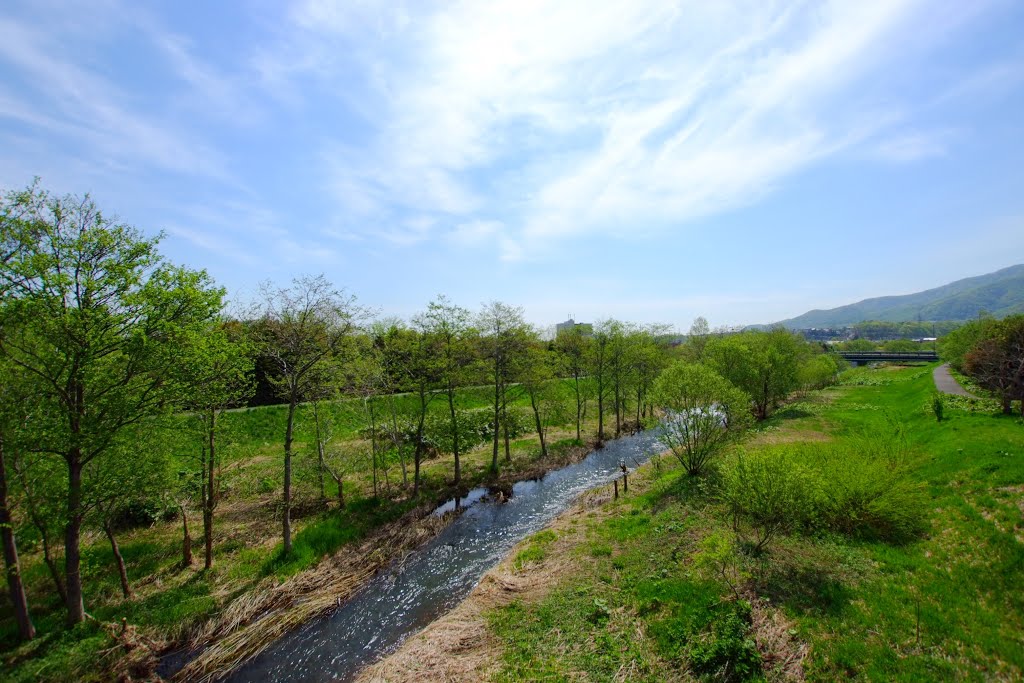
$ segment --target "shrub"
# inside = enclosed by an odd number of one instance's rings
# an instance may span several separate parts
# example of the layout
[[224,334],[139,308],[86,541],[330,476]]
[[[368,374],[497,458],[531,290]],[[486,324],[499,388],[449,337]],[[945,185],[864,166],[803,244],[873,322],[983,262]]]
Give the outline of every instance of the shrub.
[[926,501],[922,486],[911,479],[908,473],[910,458],[905,442],[898,436],[875,436],[856,437],[838,444],[771,447],[739,454],[734,463],[723,472],[721,494],[737,521],[742,518],[755,530],[754,551],[761,551],[776,535],[800,528],[826,528],[850,535],[894,542],[904,542],[918,536],[925,528]]
[[849,534],[897,542],[905,541],[920,534],[925,526],[925,499],[922,487],[908,477],[909,453],[904,441],[898,437],[862,436],[840,444],[805,449],[807,459],[818,476],[820,483],[816,504],[821,521],[830,528]]
[[700,475],[710,462],[724,447],[738,438],[749,423],[749,397],[711,369],[702,365],[677,362],[663,371],[656,381],[652,390],[652,400],[663,412],[659,441],[668,446],[683,465],[690,476]]
[[932,398],[931,407],[937,421],[941,422],[943,418],[944,404],[944,400],[942,394],[938,392],[935,392]]
[[777,534],[787,532],[798,526],[810,523],[814,517],[814,501],[817,484],[816,479],[801,460],[791,449],[776,447],[745,453],[741,451],[734,462],[723,472],[722,487],[723,495],[737,521],[741,517],[749,523],[755,534],[753,551],[760,552]]

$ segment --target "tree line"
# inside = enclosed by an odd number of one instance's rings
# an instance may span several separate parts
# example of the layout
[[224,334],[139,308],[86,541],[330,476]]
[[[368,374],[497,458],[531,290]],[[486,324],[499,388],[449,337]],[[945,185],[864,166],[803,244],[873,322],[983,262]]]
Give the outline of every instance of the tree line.
[[[17,555],[18,530],[30,533],[72,626],[87,618],[82,589],[82,532],[100,530],[111,546],[125,599],[133,595],[117,541],[119,525],[142,497],[157,497],[181,513],[183,565],[193,563],[188,509],[197,502],[202,514],[204,566],[212,567],[222,454],[224,411],[250,401],[260,383],[283,404],[281,511],[283,553],[291,552],[296,421],[300,405],[311,408],[320,498],[326,499],[325,479],[333,481],[343,506],[345,473],[326,455],[333,428],[326,405],[342,396],[361,403],[374,497],[394,458],[401,468],[403,496],[420,494],[422,462],[443,456],[451,458],[451,487],[462,484],[462,456],[486,438],[492,474],[511,458],[510,440],[527,428],[536,433],[541,455],[546,455],[551,425],[569,423],[581,443],[590,437],[584,426],[596,419],[595,446],[660,419],[673,439],[723,442],[748,420],[764,420],[793,390],[823,386],[834,380],[841,362],[783,329],[713,337],[704,319],[697,319],[685,344],[673,348],[662,342],[666,329],[609,319],[595,324],[592,334],[577,329],[545,341],[517,306],[493,301],[472,312],[439,295],[411,320],[381,318],[323,277],[302,277],[283,287],[267,283],[251,309],[233,318],[225,313],[225,292],[205,272],[168,263],[158,251],[159,240],[105,215],[88,197],[55,196],[36,185],[4,195],[0,225],[0,519],[9,592],[22,638],[34,637]],[[486,386],[489,406],[483,421],[459,407],[460,390]],[[715,449],[697,443],[682,448],[695,472]],[[445,408],[441,426],[433,416],[438,403]],[[526,403],[527,418],[514,407]]]

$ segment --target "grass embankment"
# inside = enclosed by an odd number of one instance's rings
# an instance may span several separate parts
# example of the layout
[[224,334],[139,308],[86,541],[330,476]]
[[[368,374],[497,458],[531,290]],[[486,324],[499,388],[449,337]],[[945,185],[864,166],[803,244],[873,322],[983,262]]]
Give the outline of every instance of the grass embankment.
[[[372,498],[372,477],[362,401],[346,400],[320,406],[331,422],[332,438],[327,448],[332,465],[345,473],[346,507],[337,509],[337,487],[327,479],[327,506],[319,501],[312,409],[300,407],[294,465],[293,554],[284,558],[281,553],[280,503],[284,407],[267,407],[227,413],[223,417],[221,499],[215,515],[214,567],[207,572],[202,569],[201,513],[189,510],[189,526],[194,542],[195,564],[181,567],[181,517],[119,533],[119,541],[135,596],[130,600],[122,599],[112,554],[104,536],[94,533],[86,538],[83,563],[86,610],[95,618],[69,631],[63,625],[64,613],[39,552],[26,540],[22,542],[22,563],[32,614],[41,637],[20,646],[6,600],[0,606],[0,679],[15,681],[107,680],[120,673],[146,673],[155,661],[150,653],[174,644],[207,637],[222,638],[240,625],[231,623],[231,606],[255,600],[271,586],[296,585],[315,588],[319,582],[304,580],[327,556],[346,551],[332,563],[352,568],[358,576],[358,553],[366,551],[366,568],[385,558],[368,547],[388,528],[405,527],[425,509],[453,494],[451,455],[443,454],[423,463],[420,497],[411,498],[412,463],[407,461],[409,482],[404,487],[396,453],[388,455],[387,475],[381,474],[381,497]],[[537,435],[527,432],[512,441],[510,463],[501,452],[501,472],[497,480],[490,475],[490,443],[477,444],[462,456],[463,488],[526,477],[574,458],[583,449],[575,441],[572,423],[550,428],[548,458],[540,461]],[[485,409],[491,396],[480,388],[460,392],[459,407],[464,410]],[[441,420],[447,415],[447,403],[439,396],[431,405],[432,419]],[[397,397],[399,413],[409,412],[414,396]],[[382,399],[377,407],[384,416],[388,407]]]
[[[758,556],[724,553],[720,541],[733,535],[729,510],[713,496],[714,479],[690,480],[666,458],[634,478],[630,494],[593,510],[577,509],[574,516],[523,543],[502,569],[515,581],[534,575],[537,590],[507,591],[478,617],[488,624],[485,661],[474,666],[497,680],[671,680],[705,676],[712,679],[917,680],[1020,680],[1024,672],[1024,426],[1019,417],[999,416],[995,405],[952,401],[940,423],[929,410],[933,390],[930,367],[858,369],[845,376],[844,385],[811,395],[779,412],[745,446],[748,452],[768,444],[816,444],[856,457],[844,447],[902,424],[912,456],[905,477],[925,496],[919,536],[899,543],[821,529],[780,535]],[[457,668],[457,647],[444,665]],[[752,531],[741,523],[739,537],[752,538]]]

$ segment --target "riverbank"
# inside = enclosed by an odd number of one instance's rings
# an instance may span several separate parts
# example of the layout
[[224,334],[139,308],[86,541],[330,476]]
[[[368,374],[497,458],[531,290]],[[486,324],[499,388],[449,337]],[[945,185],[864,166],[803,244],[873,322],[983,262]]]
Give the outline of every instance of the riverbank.
[[[690,481],[666,459],[631,476],[630,494],[611,501],[608,490],[592,493],[545,530],[520,544],[482,581],[471,597],[362,675],[360,681],[687,680],[695,676],[780,680],[1018,680],[1024,673],[1024,599],[1017,588],[1024,582],[1024,428],[1018,418],[952,406],[941,423],[930,413],[931,368],[859,369],[847,377],[846,385],[814,393],[784,408],[759,429],[744,449],[846,446],[867,433],[886,433],[898,425],[913,456],[906,476],[926,497],[923,534],[902,543],[846,533],[793,531],[774,539],[762,556],[723,553],[722,539],[733,538],[733,519],[712,493],[714,480]],[[741,522],[738,536],[745,538],[752,531]]]
[[[214,568],[204,571],[199,546],[193,566],[182,566],[182,519],[159,520],[147,526],[119,533],[118,539],[134,594],[130,600],[121,597],[109,544],[99,535],[86,535],[86,607],[93,618],[71,631],[62,626],[62,606],[53,593],[40,553],[27,543],[21,560],[40,637],[20,645],[13,634],[0,634],[0,660],[6,681],[103,681],[126,677],[136,680],[152,678],[159,656],[185,647],[204,648],[249,629],[266,609],[283,613],[302,603],[314,604],[322,576],[342,577],[348,589],[322,592],[328,610],[391,559],[436,533],[438,520],[427,518],[438,502],[479,485],[507,487],[519,479],[534,477],[584,456],[590,446],[574,442],[574,425],[552,426],[548,431],[549,456],[541,459],[537,436],[528,434],[512,439],[509,460],[501,453],[499,476],[490,475],[490,444],[482,444],[463,454],[463,484],[451,486],[451,456],[446,454],[423,461],[420,496],[413,498],[409,487],[402,487],[398,461],[390,462],[390,483],[380,480],[380,498],[374,498],[372,473],[362,455],[368,446],[348,423],[338,434],[345,439],[331,447],[351,452],[351,467],[346,474],[346,506],[338,509],[335,491],[328,486],[326,504],[318,499],[314,456],[296,461],[293,555],[281,556],[279,503],[280,445],[273,440],[281,414],[274,408],[233,413],[232,440],[223,450],[222,499],[215,516]],[[423,530],[415,540],[387,535],[418,523]],[[198,512],[188,509],[192,537],[201,527]],[[308,452],[310,444],[298,441],[296,452]],[[302,621],[297,612],[283,621],[294,624]],[[588,433],[597,426],[593,419],[583,426]],[[375,544],[386,547],[386,552],[376,552]],[[336,563],[324,561],[340,554]]]

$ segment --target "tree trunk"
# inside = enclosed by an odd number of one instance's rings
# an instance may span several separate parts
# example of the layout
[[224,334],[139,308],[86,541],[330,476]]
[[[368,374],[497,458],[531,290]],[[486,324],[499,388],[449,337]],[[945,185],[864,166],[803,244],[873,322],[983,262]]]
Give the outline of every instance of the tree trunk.
[[448,399],[453,440],[454,470],[454,484],[457,485],[461,482],[461,473],[459,447],[459,440],[457,416],[454,403],[454,389],[449,381],[448,392]]
[[67,453],[69,480],[67,519],[65,527],[65,570],[67,619],[68,625],[73,626],[84,621],[85,615],[81,577],[80,537],[82,518],[82,474],[81,449],[73,446]]
[[535,424],[541,447],[541,457],[547,458],[547,453],[545,437],[538,406],[534,393],[530,392],[531,407],[532,407],[535,419]]
[[103,529],[110,543],[111,547],[117,566],[123,595],[125,599],[132,599],[132,594],[126,571],[125,563],[111,526],[108,520],[104,520]]
[[321,434],[318,410],[318,402],[314,401],[313,404],[315,431],[318,455],[318,479],[321,502],[326,501],[324,474],[325,463],[324,456],[324,448]]
[[282,525],[284,554],[289,555],[292,550],[291,525],[290,521],[291,493],[291,464],[294,417],[297,401],[297,397],[293,390],[290,400],[287,416],[284,450],[284,472]]
[[507,408],[503,397],[501,412],[502,412],[502,424],[504,445],[505,457],[506,462],[511,462],[510,447],[510,439],[508,427]]
[[187,511],[185,505],[179,503],[179,508],[182,516],[183,528],[182,561],[182,565],[185,567],[191,566],[193,562],[192,547],[192,541],[188,528]]
[[616,425],[615,426],[615,435],[617,439],[621,434],[621,414],[622,410],[621,399],[621,388],[617,379],[614,388],[614,404]]
[[598,402],[598,442],[602,443],[605,437],[603,429],[604,421],[604,414],[603,387],[599,381],[598,386],[598,396],[597,394]]
[[1006,415],[1011,415],[1012,411],[1011,400],[1008,394],[1004,393],[1002,396],[1002,413]]
[[369,414],[371,426],[371,451],[373,490],[374,498],[379,497],[378,484],[377,453],[377,447],[375,421],[374,411],[371,403],[367,403],[367,409]]
[[344,509],[345,505],[345,502],[343,486],[343,479],[335,474],[334,477],[336,482],[338,490],[338,499],[339,509]]
[[498,469],[499,435],[499,418],[500,404],[499,371],[496,361],[495,372],[495,386],[494,409],[493,434],[493,445],[491,469],[492,473],[497,473]]
[[8,506],[8,489],[6,475],[6,464],[4,458],[4,441],[0,435],[0,536],[2,540],[5,567],[10,598],[20,638],[24,640],[30,640],[35,637],[35,629],[29,614],[27,600],[21,575],[15,535],[11,517]]
[[576,438],[577,442],[581,442],[581,410],[582,406],[579,385],[579,376],[574,371],[574,383],[576,402]]
[[211,409],[209,417],[209,445],[207,476],[207,495],[205,496],[203,516],[204,530],[204,544],[205,550],[204,567],[208,569],[212,568],[213,560],[213,520],[214,512],[217,502],[215,478],[215,444],[216,422],[216,412]]

